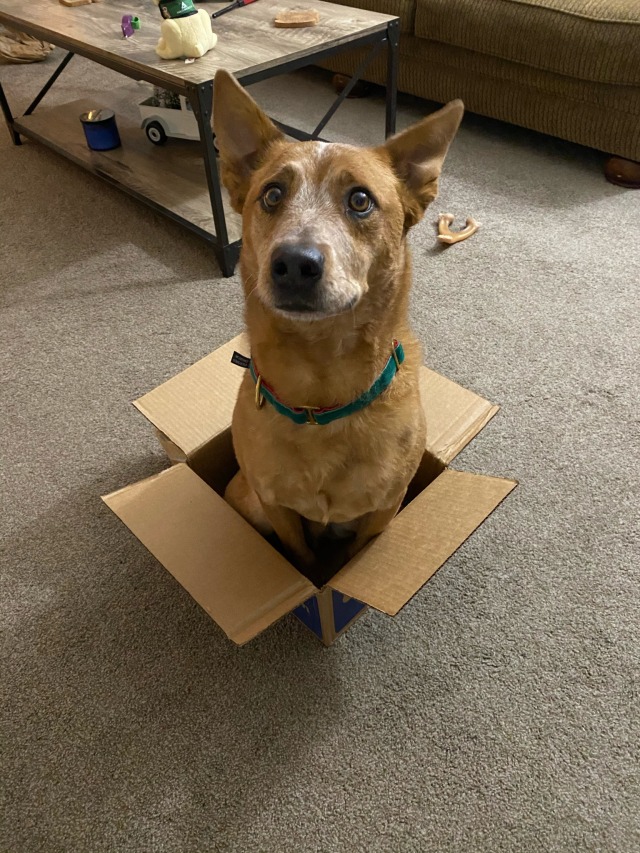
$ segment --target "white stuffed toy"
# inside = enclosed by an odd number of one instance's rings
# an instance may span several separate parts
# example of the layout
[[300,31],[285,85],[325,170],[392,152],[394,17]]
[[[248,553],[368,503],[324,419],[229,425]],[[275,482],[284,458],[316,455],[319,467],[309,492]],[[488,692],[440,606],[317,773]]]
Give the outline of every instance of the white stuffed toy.
[[217,41],[217,36],[212,32],[210,15],[203,10],[197,10],[193,4],[193,0],[154,0],[164,19],[161,25],[161,36],[156,47],[156,52],[162,59],[193,58],[199,58],[203,56],[214,47]]

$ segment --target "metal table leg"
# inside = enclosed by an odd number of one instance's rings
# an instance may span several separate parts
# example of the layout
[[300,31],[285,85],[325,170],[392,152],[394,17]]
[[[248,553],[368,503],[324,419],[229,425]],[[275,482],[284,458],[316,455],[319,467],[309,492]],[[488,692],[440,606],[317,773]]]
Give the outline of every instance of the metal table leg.
[[[68,52],[59,64],[53,73],[36,96],[23,115],[31,115],[33,112],[74,56],[73,52]],[[13,125],[13,115],[0,82],[0,104],[8,127],[12,136],[14,144],[21,145],[21,138],[19,134],[15,129]]]
[[0,82],[0,107],[3,113],[7,127],[11,135],[14,145],[21,145],[21,138],[14,126],[14,119],[3,88]]
[[383,39],[374,45],[361,63],[356,69],[348,83],[336,99],[330,108],[320,121],[309,137],[312,140],[317,140],[320,134],[326,125],[343,102],[349,95],[356,84],[361,78],[365,71],[378,55],[386,40]]
[[395,133],[396,127],[397,97],[397,80],[398,58],[399,34],[399,21],[396,20],[389,23],[387,31],[387,61],[386,106],[386,121],[385,132],[387,137]]
[[232,275],[239,256],[239,243],[230,244],[228,234],[223,204],[211,123],[212,109],[213,81],[208,81],[193,88],[190,93],[190,98],[198,124],[203,153],[205,171],[207,179],[216,235],[216,242],[214,249],[224,276],[228,277]]
[[51,87],[69,63],[74,55],[72,52],[68,52],[56,69],[24,113],[24,115],[31,115],[40,102],[45,96]]

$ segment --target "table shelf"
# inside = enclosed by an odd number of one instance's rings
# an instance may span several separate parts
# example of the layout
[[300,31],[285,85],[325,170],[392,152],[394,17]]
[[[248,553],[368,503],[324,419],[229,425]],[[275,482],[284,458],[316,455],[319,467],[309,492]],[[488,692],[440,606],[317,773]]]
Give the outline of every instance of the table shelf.
[[[81,99],[53,106],[42,105],[31,115],[14,119],[15,128],[23,135],[44,144],[96,175],[177,220],[206,239],[215,239],[215,231],[200,142],[170,138],[164,146],[156,146],[147,139],[137,115],[137,104],[147,93],[140,87],[132,86],[123,91],[107,92],[99,98]],[[99,152],[88,149],[79,117],[84,112],[103,107],[111,108],[115,113],[122,146],[108,151]],[[223,203],[230,242],[241,239],[241,218],[232,210],[228,196],[223,189]]]

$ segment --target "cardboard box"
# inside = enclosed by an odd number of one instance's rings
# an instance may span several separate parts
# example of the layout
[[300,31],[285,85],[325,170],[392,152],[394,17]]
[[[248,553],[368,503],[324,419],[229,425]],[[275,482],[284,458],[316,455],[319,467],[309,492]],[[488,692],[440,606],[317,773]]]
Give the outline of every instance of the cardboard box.
[[497,412],[498,407],[425,367],[421,374],[421,390],[427,418],[427,448],[404,505],[389,527],[328,581],[323,589],[318,589],[223,500],[224,488],[237,469],[232,447],[230,426],[234,404],[244,371],[230,362],[234,349],[248,354],[248,342],[241,335],[133,403],[152,424],[173,465],[165,471],[106,496],[102,499],[235,643],[244,644],[291,611],[328,646],[370,606],[393,617],[517,485],[514,481],[451,469],[448,465]]

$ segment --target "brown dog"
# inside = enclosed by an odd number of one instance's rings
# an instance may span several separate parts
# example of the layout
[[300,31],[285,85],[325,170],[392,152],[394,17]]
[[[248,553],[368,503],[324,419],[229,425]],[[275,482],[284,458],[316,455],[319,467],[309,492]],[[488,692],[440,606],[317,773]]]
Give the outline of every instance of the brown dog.
[[[253,363],[241,386],[233,418],[233,441],[240,469],[225,493],[229,503],[263,533],[275,532],[294,561],[304,570],[314,566],[313,535],[324,529],[354,531],[349,556],[383,530],[397,512],[424,451],[426,428],[419,393],[420,348],[407,323],[411,270],[406,235],[436,195],[441,166],[463,115],[463,104],[457,100],[374,149],[316,142],[289,143],[230,74],[220,70],[214,81],[214,129],[220,153],[222,177],[235,209],[243,215],[243,245],[240,264],[246,299],[246,321]],[[390,381],[381,393],[360,399],[383,373]],[[333,420],[334,409],[355,402],[357,410]]]

